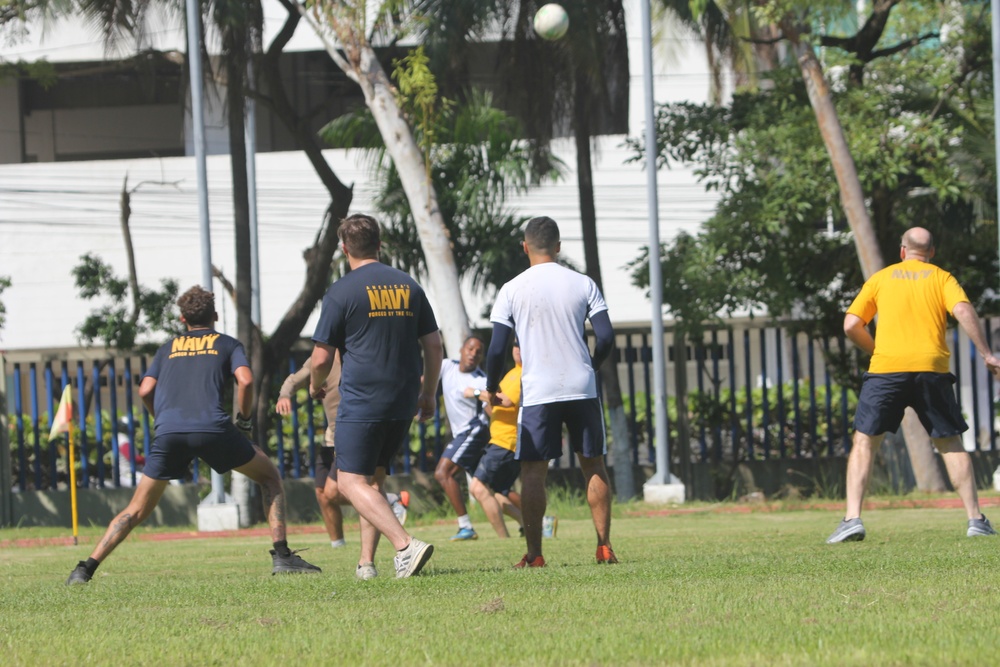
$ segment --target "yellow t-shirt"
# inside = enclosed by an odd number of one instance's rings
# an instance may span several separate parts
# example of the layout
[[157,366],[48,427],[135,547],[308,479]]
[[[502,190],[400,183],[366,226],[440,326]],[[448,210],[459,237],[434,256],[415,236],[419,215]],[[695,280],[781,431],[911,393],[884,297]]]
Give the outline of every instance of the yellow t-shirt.
[[869,278],[847,312],[858,316],[867,324],[878,314],[874,353],[868,370],[873,373],[916,372],[950,372],[949,351],[945,341],[947,316],[959,302],[969,301],[963,289],[951,274],[931,264],[911,259],[886,267]]
[[509,371],[501,381],[498,389],[513,402],[513,407],[493,406],[490,427],[490,443],[512,451],[516,451],[517,435],[517,422],[521,391],[521,381],[522,367],[518,365]]

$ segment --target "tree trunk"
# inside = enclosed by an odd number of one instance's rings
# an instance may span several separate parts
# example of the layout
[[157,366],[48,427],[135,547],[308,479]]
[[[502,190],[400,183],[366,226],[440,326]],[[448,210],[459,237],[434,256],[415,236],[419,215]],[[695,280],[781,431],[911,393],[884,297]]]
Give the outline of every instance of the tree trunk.
[[[587,275],[594,281],[603,292],[596,226],[596,211],[593,186],[589,105],[588,87],[584,76],[578,74],[574,93],[574,131],[580,214]],[[636,496],[628,424],[624,409],[616,361],[612,352],[599,369],[604,397],[609,413],[612,436],[612,460],[616,496],[619,501],[626,502]]]
[[378,126],[388,152],[395,166],[407,197],[425,256],[429,283],[428,292],[436,306],[435,311],[448,354],[456,355],[470,332],[469,324],[460,287],[459,277],[448,232],[442,217],[433,186],[428,178],[424,159],[406,119],[397,104],[393,89],[373,49],[366,44],[360,46],[355,70],[367,104]]
[[[792,24],[783,24],[784,33],[793,46],[824,143],[830,156],[837,180],[843,207],[853,234],[858,255],[866,279],[885,266],[865,203],[864,196],[854,163],[821,66],[810,44],[801,40],[798,30]],[[902,427],[918,488],[922,491],[939,492],[948,489],[936,459],[929,437],[913,410],[906,410]]]

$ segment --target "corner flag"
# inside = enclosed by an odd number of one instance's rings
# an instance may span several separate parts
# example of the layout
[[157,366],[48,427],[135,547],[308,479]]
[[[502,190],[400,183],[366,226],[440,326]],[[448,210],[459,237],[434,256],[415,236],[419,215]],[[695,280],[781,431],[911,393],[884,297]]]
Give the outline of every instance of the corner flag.
[[64,388],[63,393],[53,418],[53,422],[49,436],[50,441],[58,437],[60,433],[68,432],[72,423],[73,416],[72,395],[71,386],[67,384]]

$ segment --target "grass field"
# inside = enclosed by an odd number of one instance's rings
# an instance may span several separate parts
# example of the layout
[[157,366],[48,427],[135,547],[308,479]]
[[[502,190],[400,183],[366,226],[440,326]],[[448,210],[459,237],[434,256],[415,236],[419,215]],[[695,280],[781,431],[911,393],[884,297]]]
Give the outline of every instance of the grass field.
[[[999,587],[1000,538],[965,538],[964,514],[958,509],[887,509],[866,511],[867,541],[831,546],[823,541],[839,520],[838,512],[809,510],[733,513],[706,511],[667,516],[642,516],[643,505],[617,506],[612,536],[621,565],[595,565],[593,533],[584,508],[561,507],[558,537],[545,541],[548,568],[516,572],[510,566],[523,554],[523,541],[495,539],[481,520],[477,542],[450,543],[454,522],[412,521],[406,527],[437,547],[422,575],[405,581],[392,578],[391,547],[384,543],[377,561],[381,577],[365,583],[353,579],[358,537],[352,531],[348,549],[331,550],[323,533],[292,534],[292,548],[311,547],[303,556],[325,569],[319,576],[271,576],[266,536],[158,541],[142,527],[104,563],[88,586],[63,585],[75,563],[89,554],[90,546],[9,546],[0,552],[0,665],[664,665],[983,665],[996,659]],[[53,536],[54,529],[0,530],[0,541]],[[102,529],[89,526],[80,534],[92,544]]]

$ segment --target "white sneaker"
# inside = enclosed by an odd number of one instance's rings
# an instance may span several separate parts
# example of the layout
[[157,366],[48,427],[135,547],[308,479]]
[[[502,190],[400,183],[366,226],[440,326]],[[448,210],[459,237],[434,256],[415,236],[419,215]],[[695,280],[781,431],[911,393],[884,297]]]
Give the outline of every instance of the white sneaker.
[[355,574],[356,578],[364,581],[376,578],[378,573],[373,563],[369,562],[370,563],[358,564]]
[[394,562],[397,578],[405,578],[418,574],[422,568],[430,558],[433,552],[433,546],[415,538],[411,538],[410,544],[405,549],[398,551],[394,559]]

